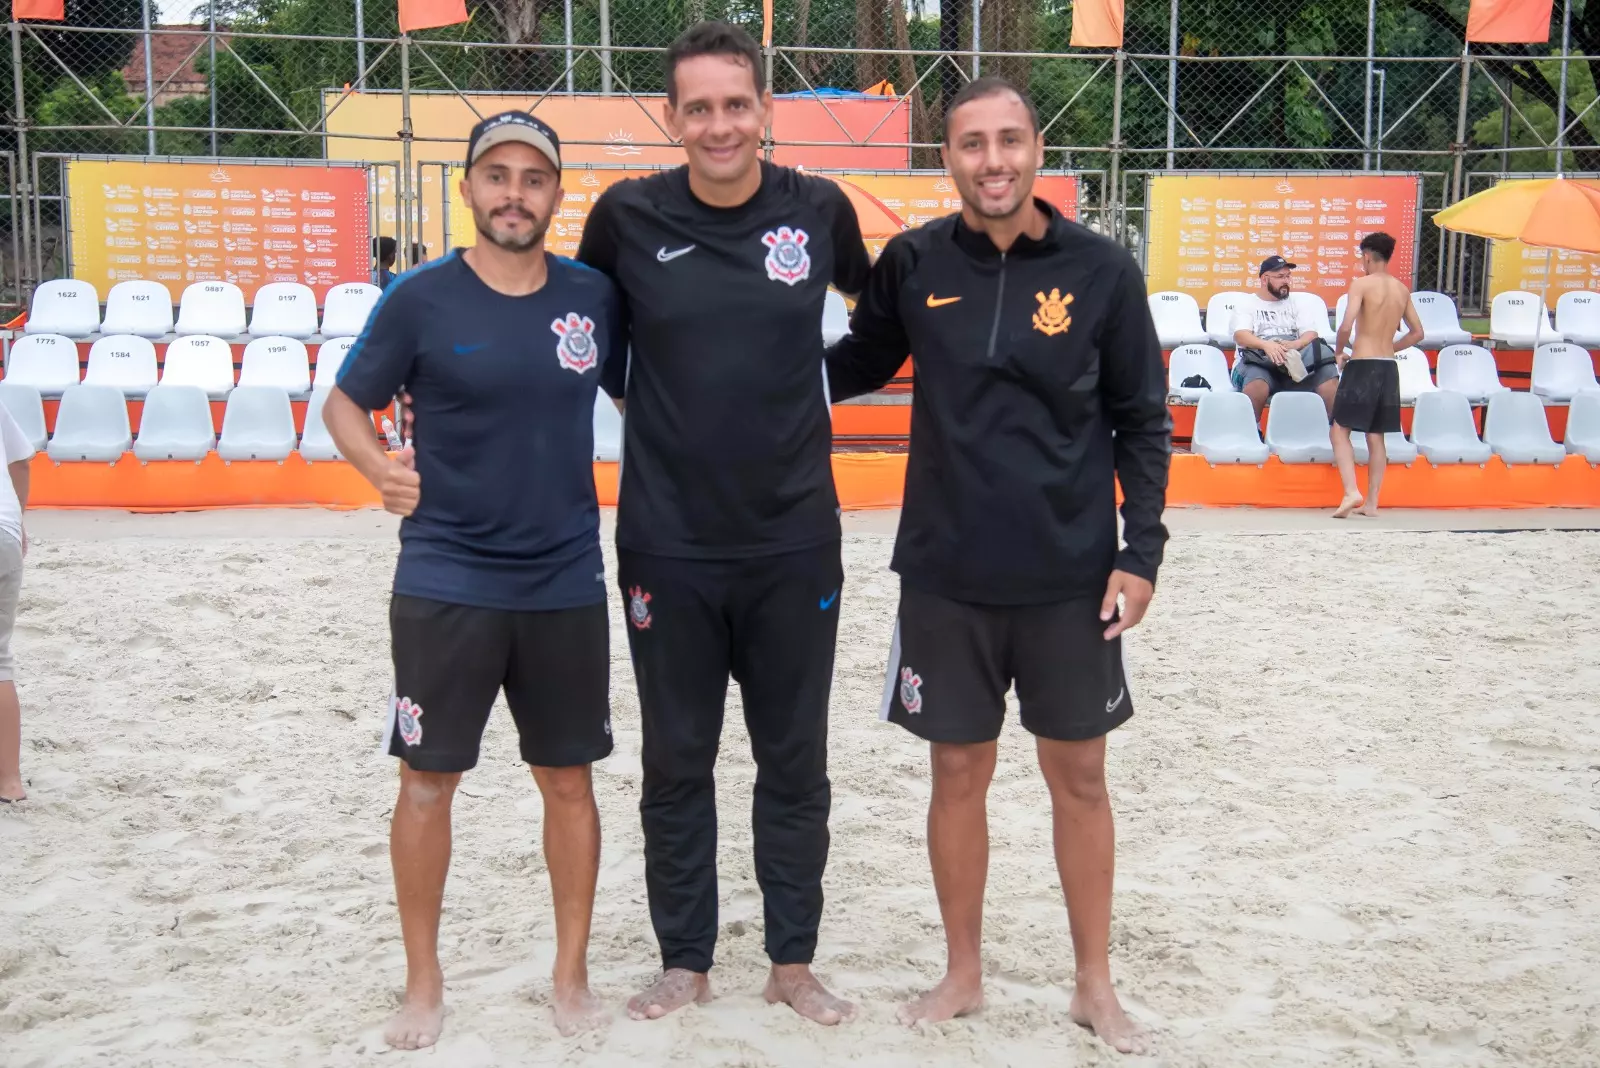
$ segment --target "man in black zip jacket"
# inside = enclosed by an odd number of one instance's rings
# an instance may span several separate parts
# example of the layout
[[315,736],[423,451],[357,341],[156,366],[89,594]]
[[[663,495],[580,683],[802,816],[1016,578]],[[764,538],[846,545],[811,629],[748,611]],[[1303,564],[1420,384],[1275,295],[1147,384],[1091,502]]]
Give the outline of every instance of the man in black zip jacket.
[[[1147,1041],[1117,1002],[1108,961],[1115,832],[1105,784],[1106,734],[1133,714],[1119,635],[1140,621],[1150,601],[1167,534],[1162,524],[1171,432],[1161,354],[1139,269],[1127,251],[1066,219],[1030,193],[1044,147],[1032,105],[1009,83],[988,77],[968,84],[947,109],[943,156],[962,197],[962,212],[894,237],[874,268],[845,338],[826,355],[834,400],[879,389],[915,353],[912,425],[904,504],[892,565],[903,583],[882,714],[931,743],[930,859],[947,938],[947,975],[937,988],[901,1009],[905,1023],[942,1021],[982,1006],[981,920],[988,851],[986,805],[1008,689],[1014,685],[1052,797],[1057,861],[1068,907],[1077,973],[1071,1016],[1121,1052],[1142,1051]],[[1125,546],[1118,548],[1116,481],[1124,492]]]
[[[684,144],[687,166],[614,185],[592,206],[577,258],[615,280],[632,325],[616,544],[642,720],[642,819],[649,907],[662,955],[663,976],[628,1003],[633,1019],[653,1019],[707,998],[717,930],[715,765],[730,674],[739,683],[756,770],[752,819],[755,874],[764,895],[765,948],[773,965],[765,995],[824,1025],[847,1019],[853,1008],[824,989],[811,970],[822,909],[831,793],[826,764],[827,722],[842,582],[838,506],[831,471],[831,426],[823,379],[822,308],[830,282],[846,294],[860,293],[870,265],[854,210],[837,184],[758,159],[771,96],[762,90],[762,54],[748,34],[724,23],[700,23],[684,33],[667,52],[667,126]],[[604,371],[608,393],[624,396],[623,360]]]

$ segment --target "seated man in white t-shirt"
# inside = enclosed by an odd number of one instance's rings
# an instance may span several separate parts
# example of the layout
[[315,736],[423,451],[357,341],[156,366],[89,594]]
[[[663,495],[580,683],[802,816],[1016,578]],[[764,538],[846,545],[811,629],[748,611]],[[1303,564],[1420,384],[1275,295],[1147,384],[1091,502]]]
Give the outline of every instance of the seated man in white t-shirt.
[[[1239,351],[1231,376],[1234,387],[1250,397],[1258,419],[1271,395],[1281,391],[1316,391],[1323,399],[1330,413],[1338,385],[1336,354],[1317,332],[1318,324],[1290,299],[1292,271],[1298,266],[1274,254],[1260,264],[1260,291],[1237,304],[1230,323]],[[1301,377],[1291,374],[1290,367],[1295,359],[1307,374]]]

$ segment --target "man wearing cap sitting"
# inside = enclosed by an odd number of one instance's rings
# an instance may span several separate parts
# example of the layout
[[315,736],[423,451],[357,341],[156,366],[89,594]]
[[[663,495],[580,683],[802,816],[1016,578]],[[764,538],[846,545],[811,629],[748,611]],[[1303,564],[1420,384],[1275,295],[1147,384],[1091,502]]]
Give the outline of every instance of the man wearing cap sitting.
[[1232,374],[1233,386],[1250,397],[1258,420],[1269,398],[1280,391],[1314,391],[1321,396],[1330,413],[1339,383],[1335,352],[1319,335],[1316,319],[1290,299],[1293,264],[1275,254],[1260,264],[1260,291],[1237,304],[1231,322],[1234,338],[1239,347]]

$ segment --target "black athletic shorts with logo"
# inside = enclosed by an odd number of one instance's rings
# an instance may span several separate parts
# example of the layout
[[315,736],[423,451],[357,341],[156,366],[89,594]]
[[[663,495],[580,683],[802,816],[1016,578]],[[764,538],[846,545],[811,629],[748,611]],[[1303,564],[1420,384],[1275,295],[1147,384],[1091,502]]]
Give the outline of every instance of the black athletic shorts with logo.
[[1099,738],[1130,719],[1132,710],[1120,636],[1107,642],[1103,635],[1108,624],[1099,618],[1100,596],[1034,606],[992,606],[953,601],[903,586],[884,690],[882,717],[933,743],[976,743],[997,740],[1004,722],[1006,694],[1015,684],[1023,726],[1036,736],[1063,742]]
[[387,730],[387,751],[418,771],[463,772],[476,766],[480,743],[497,695],[503,689],[519,734],[521,759],[532,766],[557,767],[587,764],[607,757],[612,751],[609,699],[609,623],[606,603],[567,609],[520,612],[465,606],[396,594],[391,599],[390,617],[395,680]]

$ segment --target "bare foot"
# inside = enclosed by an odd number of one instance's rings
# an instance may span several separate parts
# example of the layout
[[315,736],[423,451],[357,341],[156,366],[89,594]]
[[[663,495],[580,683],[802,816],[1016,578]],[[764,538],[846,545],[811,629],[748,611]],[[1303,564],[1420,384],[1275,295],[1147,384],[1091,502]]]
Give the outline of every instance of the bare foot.
[[935,988],[900,1007],[896,1015],[901,1023],[910,1026],[921,1022],[938,1023],[978,1011],[983,1005],[983,997],[981,976],[959,979],[948,974]]
[[1359,494],[1345,496],[1341,504],[1333,514],[1333,518],[1342,519],[1348,518],[1352,513],[1364,503],[1364,498]]
[[600,1029],[610,1022],[610,1015],[600,1000],[585,985],[568,988],[558,987],[552,993],[551,1003],[557,1030],[565,1038],[587,1031]]
[[1377,518],[1379,515],[1378,507],[1374,504],[1367,504],[1357,508],[1354,514],[1365,517],[1373,518]]
[[635,1020],[649,1020],[658,1019],[689,1004],[704,1004],[713,999],[706,974],[675,968],[666,970],[654,983],[629,1000],[627,1010],[629,1017]]
[[20,776],[14,777],[0,777],[0,801],[9,803],[24,800],[28,797]]
[[809,965],[808,964],[773,965],[764,994],[768,1004],[786,1003],[802,1016],[820,1024],[831,1026],[853,1018],[856,1010],[853,1004],[836,997],[827,991],[812,972]]
[[383,1034],[388,1046],[398,1050],[418,1050],[433,1046],[441,1036],[445,1010],[441,990],[435,997],[414,997],[408,993],[400,1009],[384,1026]]
[[1147,1036],[1124,1012],[1109,982],[1089,984],[1080,981],[1075,990],[1069,1011],[1074,1022],[1092,1031],[1103,1042],[1119,1052],[1142,1054],[1151,1052]]

